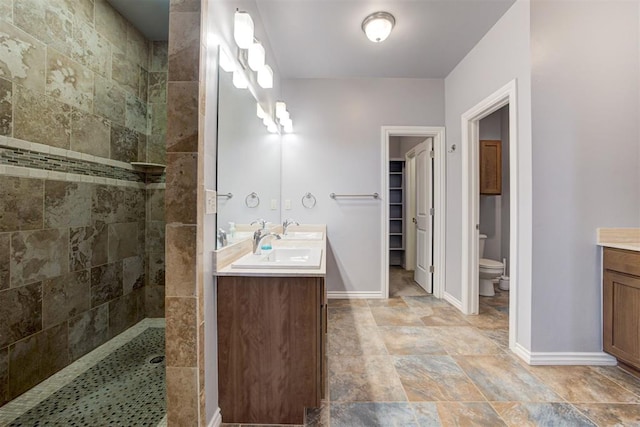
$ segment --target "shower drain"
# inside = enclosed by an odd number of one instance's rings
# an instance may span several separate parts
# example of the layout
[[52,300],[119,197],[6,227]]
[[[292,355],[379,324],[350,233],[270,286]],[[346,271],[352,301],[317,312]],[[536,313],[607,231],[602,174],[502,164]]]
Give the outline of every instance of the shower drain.
[[164,355],[159,355],[151,357],[148,361],[148,363],[153,365],[158,364],[164,361],[165,357]]

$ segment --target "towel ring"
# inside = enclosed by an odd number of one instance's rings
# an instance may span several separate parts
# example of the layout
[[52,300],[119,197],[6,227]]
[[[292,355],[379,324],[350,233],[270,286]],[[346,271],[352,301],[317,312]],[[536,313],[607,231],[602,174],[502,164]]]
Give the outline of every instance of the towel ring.
[[307,192],[302,198],[302,205],[306,208],[310,209],[316,206],[317,201],[314,195],[309,192]]
[[260,205],[260,200],[257,194],[258,193],[253,192],[246,196],[245,201],[246,206],[250,208],[254,208]]

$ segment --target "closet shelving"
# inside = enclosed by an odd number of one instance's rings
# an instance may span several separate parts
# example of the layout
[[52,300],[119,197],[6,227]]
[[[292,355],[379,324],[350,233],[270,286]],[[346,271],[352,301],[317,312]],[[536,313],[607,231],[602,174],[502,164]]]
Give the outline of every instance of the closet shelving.
[[404,209],[405,159],[390,159],[389,166],[389,249],[389,264],[392,266],[404,266],[405,256],[405,245],[404,231],[405,227],[404,220]]

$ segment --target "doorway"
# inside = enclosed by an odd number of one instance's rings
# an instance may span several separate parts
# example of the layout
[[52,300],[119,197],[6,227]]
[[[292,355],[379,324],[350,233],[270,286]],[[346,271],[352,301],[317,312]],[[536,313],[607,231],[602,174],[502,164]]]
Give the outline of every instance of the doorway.
[[516,83],[514,80],[494,93],[462,115],[462,193],[463,197],[462,210],[462,311],[466,314],[479,314],[479,254],[480,216],[479,161],[480,121],[503,107],[508,106],[509,138],[509,177],[510,185],[509,216],[509,266],[510,270],[509,315],[509,347],[513,350],[516,342],[517,312],[518,270],[516,253],[518,246],[518,226],[517,205],[518,201],[517,122]]
[[[390,261],[398,264],[393,246],[403,251],[400,265],[406,269],[413,267],[416,272],[415,278],[423,288],[440,299],[444,288],[444,242],[445,222],[444,214],[445,152],[444,127],[398,127],[384,126],[382,130],[382,194],[386,196],[385,206],[382,210],[381,227],[383,238],[381,276],[381,298],[389,298],[389,285]],[[396,153],[390,153],[391,138],[404,137],[424,144],[420,147],[417,143],[400,156]],[[398,170],[397,162],[401,162],[403,175],[401,187],[397,186],[396,178],[392,177],[391,170]],[[398,187],[402,190],[402,207],[398,208],[396,202]],[[413,203],[416,215],[407,215],[408,209],[404,202]],[[417,178],[410,181],[417,183],[409,188],[403,184],[408,182],[409,173]],[[406,198],[407,194],[415,194],[414,198]],[[399,209],[403,211],[401,222]],[[401,238],[394,237],[401,233]],[[423,179],[417,179],[420,174]],[[392,236],[391,231],[397,232]]]

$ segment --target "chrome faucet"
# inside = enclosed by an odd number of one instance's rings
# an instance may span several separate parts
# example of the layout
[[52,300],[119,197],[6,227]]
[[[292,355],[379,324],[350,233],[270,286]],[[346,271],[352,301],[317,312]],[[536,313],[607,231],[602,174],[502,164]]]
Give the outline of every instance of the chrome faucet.
[[267,221],[261,218],[260,218],[251,222],[250,225],[256,224],[260,224],[262,230],[265,230],[266,228]]
[[259,229],[254,232],[253,239],[253,254],[260,255],[261,253],[261,245],[263,240],[268,237],[273,236],[277,239],[281,239],[281,236],[276,233],[264,233],[263,229]]
[[286,218],[288,219],[285,219],[282,226],[283,226],[283,235],[286,235],[288,227],[294,224],[298,226],[300,225],[299,223],[291,218]]

